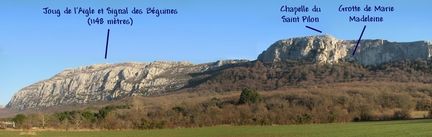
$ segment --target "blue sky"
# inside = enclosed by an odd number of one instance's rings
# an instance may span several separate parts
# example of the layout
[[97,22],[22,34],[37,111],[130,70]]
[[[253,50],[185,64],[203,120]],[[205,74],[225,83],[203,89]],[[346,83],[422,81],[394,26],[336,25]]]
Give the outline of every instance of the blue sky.
[[[387,0],[378,1],[374,0],[329,0],[229,0],[149,0],[145,1],[129,0],[116,1],[96,0],[36,0],[32,1],[24,0],[2,0],[0,6],[1,19],[0,24],[0,94],[0,104],[5,105],[18,90],[35,82],[49,78],[67,68],[74,68],[80,66],[94,64],[128,62],[150,62],[159,60],[178,61],[189,61],[193,63],[203,63],[223,59],[248,59],[253,60],[272,43],[280,39],[319,34],[304,27],[308,25],[322,30],[324,34],[329,34],[341,39],[353,40],[358,38],[364,24],[368,26],[362,38],[367,39],[387,39],[393,41],[403,41],[432,40],[432,33],[431,29],[432,17],[431,2],[427,0],[395,1]],[[163,15],[157,18],[149,15],[120,15],[119,18],[131,16],[134,20],[134,26],[116,25],[87,26],[86,22],[87,18],[82,15],[70,15],[58,17],[42,14],[42,8],[47,7],[55,8],[76,7],[76,6],[97,8],[114,7],[112,8],[136,7],[144,9],[148,7],[171,8],[177,9],[179,13],[175,15]],[[362,6],[367,5],[377,5],[394,6],[396,11],[389,13],[375,13],[370,15],[383,16],[385,21],[381,23],[351,23],[347,21],[348,15],[360,15],[368,13],[341,13],[337,11],[340,4]],[[281,13],[279,9],[281,5],[297,6],[302,5],[311,6],[316,5],[322,8],[322,13],[311,13],[311,15],[320,17],[320,23],[282,23],[280,16],[293,14]],[[109,55],[107,60],[103,59],[107,29],[111,30]],[[101,15],[101,17],[108,18],[112,15]]]

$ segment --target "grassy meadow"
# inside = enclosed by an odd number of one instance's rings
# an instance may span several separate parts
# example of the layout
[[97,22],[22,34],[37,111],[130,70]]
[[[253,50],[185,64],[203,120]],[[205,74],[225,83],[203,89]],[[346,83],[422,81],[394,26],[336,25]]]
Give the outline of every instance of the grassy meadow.
[[402,137],[411,136],[415,137],[424,136],[432,136],[432,120],[429,119],[425,120],[415,120],[393,121],[365,122],[338,123],[328,124],[317,124],[295,125],[258,126],[221,126],[198,128],[188,128],[166,129],[142,130],[114,131],[0,131],[0,137],[82,137],[115,137],[119,136],[126,137],[355,137],[359,136],[378,137]]

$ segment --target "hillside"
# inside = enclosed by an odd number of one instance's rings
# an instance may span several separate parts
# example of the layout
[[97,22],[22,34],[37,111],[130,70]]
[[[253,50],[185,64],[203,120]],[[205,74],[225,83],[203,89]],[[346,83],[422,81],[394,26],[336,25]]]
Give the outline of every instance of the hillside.
[[[193,92],[179,92],[162,96],[152,96],[148,97],[142,96],[126,97],[124,101],[106,105],[95,106],[91,105],[77,107],[71,110],[55,111],[46,114],[35,112],[26,114],[26,120],[17,126],[22,128],[29,127],[46,127],[58,129],[145,129],[191,127],[197,127],[221,125],[273,125],[296,124],[326,123],[360,121],[387,120],[393,120],[431,117],[432,99],[432,86],[428,84],[409,82],[343,82],[345,83],[317,84],[310,86],[285,87],[277,90],[259,91],[260,102],[243,104],[239,103],[240,91],[218,92],[207,91]],[[45,125],[41,123],[46,118]],[[53,109],[46,109],[45,112]]]
[[17,93],[13,97],[6,107],[15,110],[23,110],[27,109],[49,107],[53,106],[79,104],[86,104],[94,102],[116,100],[126,97],[137,96],[145,96],[162,95],[168,92],[178,90],[185,86],[189,80],[193,79],[189,74],[210,70],[232,63],[244,62],[244,60],[228,60],[211,63],[195,65],[187,62],[162,62],[140,63],[105,64],[88,66],[75,69],[69,69],[62,72],[49,79],[36,83],[22,89]]
[[263,63],[259,61],[244,63],[237,66],[210,72],[200,75],[211,75],[207,78],[199,81],[192,81],[193,85],[197,85],[192,90],[198,91],[203,90],[225,91],[238,90],[248,87],[260,90],[273,90],[288,86],[313,86],[317,84],[322,84],[348,82],[362,81],[367,82],[377,82],[381,81],[396,82],[407,82],[432,83],[432,60],[416,60],[412,61],[408,60],[393,62],[379,65],[377,66],[365,66],[348,62],[342,62],[330,65],[317,64],[310,62],[303,62],[295,61],[272,63]]
[[15,115],[16,113],[13,111],[9,109],[5,108],[0,108],[0,118],[11,117]]
[[86,104],[107,101],[112,101],[135,96],[158,96],[180,91],[234,91],[248,87],[260,90],[274,90],[289,86],[304,86],[318,84],[363,81],[387,81],[428,83],[432,82],[431,63],[431,44],[425,41],[409,42],[391,42],[384,40],[361,40],[359,49],[353,57],[351,54],[355,41],[351,40],[340,40],[327,35],[294,38],[276,41],[254,61],[238,60],[230,60],[201,64],[193,64],[185,62],[163,62],[108,64],[94,65],[66,70],[50,78],[31,85],[18,91],[6,107],[13,110],[40,109],[57,106]]

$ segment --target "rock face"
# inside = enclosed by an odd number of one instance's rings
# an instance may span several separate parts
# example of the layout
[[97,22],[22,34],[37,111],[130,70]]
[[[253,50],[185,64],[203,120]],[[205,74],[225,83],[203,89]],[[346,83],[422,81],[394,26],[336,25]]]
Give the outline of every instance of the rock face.
[[95,65],[73,69],[66,70],[47,80],[36,83],[24,88],[14,95],[6,107],[17,110],[21,110],[31,108],[37,108],[54,106],[58,105],[79,104],[83,104],[96,101],[117,99],[128,96],[142,95],[147,96],[164,94],[168,92],[180,89],[186,85],[188,81],[192,79],[190,74],[207,71],[227,64],[233,64],[241,62],[245,62],[245,60],[231,60],[227,61],[220,61],[212,63],[195,65],[187,62],[164,62],[142,63],[127,63],[110,65],[110,64]]
[[431,57],[432,49],[432,45],[429,43],[424,41],[410,42],[405,42],[401,43],[397,42],[391,42],[384,40],[362,40],[354,56],[351,56],[357,41],[353,40],[338,40],[332,36],[324,35],[303,37],[282,40],[278,41],[272,45],[265,51],[259,55],[258,60],[268,63],[285,61],[290,60],[303,60],[312,61],[318,63],[337,63],[341,61],[353,60],[363,65],[378,65],[384,63],[400,60],[409,59],[409,60],[418,59],[427,59]]
[[392,62],[400,60],[405,60],[426,59],[430,59],[432,51],[432,44],[428,42],[424,41],[408,42],[391,42],[384,40],[367,40],[361,42],[360,50],[354,55],[354,59],[360,64],[365,65],[377,65],[385,63]]

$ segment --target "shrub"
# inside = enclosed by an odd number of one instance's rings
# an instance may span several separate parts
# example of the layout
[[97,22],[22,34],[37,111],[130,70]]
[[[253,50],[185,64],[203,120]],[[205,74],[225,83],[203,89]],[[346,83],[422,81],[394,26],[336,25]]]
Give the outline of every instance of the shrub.
[[429,110],[428,113],[427,118],[432,118],[432,110]]
[[97,115],[89,111],[83,111],[85,112],[81,112],[83,113],[81,114],[84,119],[93,123],[96,122],[97,118],[95,115]]
[[239,102],[239,104],[252,103],[256,103],[260,101],[261,101],[261,97],[257,91],[249,89],[250,88],[247,88],[243,89],[240,96],[238,104]]
[[18,125],[16,126],[21,127],[24,123],[27,118],[24,114],[18,114],[11,120],[13,121]]
[[298,123],[301,124],[310,123],[312,119],[312,115],[305,113],[306,114],[298,115],[297,115],[295,120],[297,124]]
[[399,120],[405,119],[409,119],[411,118],[410,111],[408,110],[397,110],[399,111],[395,111],[393,117],[394,119]]

